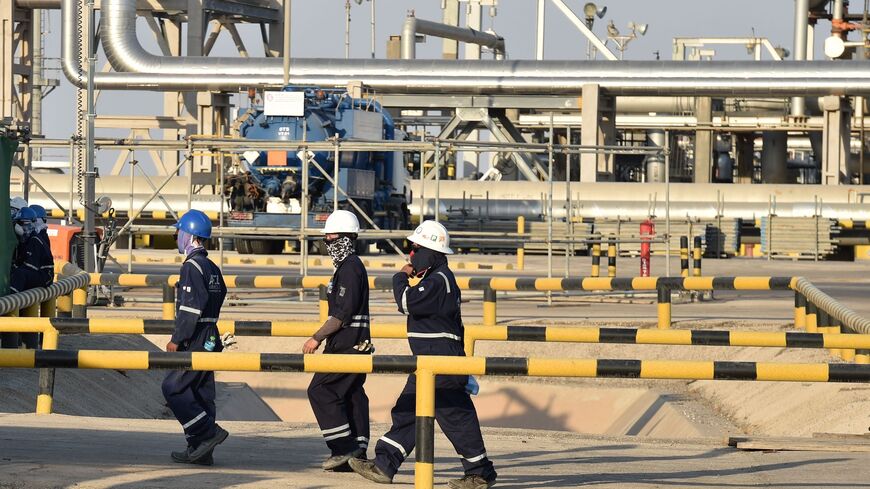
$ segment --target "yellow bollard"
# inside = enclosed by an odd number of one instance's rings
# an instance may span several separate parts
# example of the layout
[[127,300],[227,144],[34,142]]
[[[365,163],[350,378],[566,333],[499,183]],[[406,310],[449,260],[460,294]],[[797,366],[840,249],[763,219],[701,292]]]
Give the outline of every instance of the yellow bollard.
[[591,258],[591,271],[590,276],[596,278],[600,276],[600,266],[601,250],[601,246],[600,242],[597,242],[592,245]]
[[483,325],[488,326],[495,326],[497,323],[497,298],[496,291],[491,288],[484,289],[483,306]]
[[319,285],[319,317],[321,322],[325,322],[329,315],[329,310],[327,294],[327,288],[323,285]]
[[87,287],[73,290],[72,299],[72,317],[77,318],[87,318]]
[[666,287],[659,287],[657,290],[657,297],[658,295],[657,305],[658,329],[670,329],[672,320],[671,315],[671,290]]
[[[20,341],[20,337],[19,333],[0,333],[0,346],[5,349],[17,349]],[[13,310],[3,316],[6,317],[19,317],[19,310]]]
[[807,302],[806,313],[806,331],[812,333],[818,333],[817,312],[817,308],[815,304]]
[[[39,349],[39,333],[35,332],[30,333],[20,333],[20,340],[25,348],[34,350]],[[40,313],[40,304],[37,303],[20,310],[19,313],[20,317],[38,318]]]
[[[844,361],[850,362],[854,362],[856,357],[856,350],[854,349],[845,348],[841,350],[841,356]],[[835,320],[835,322],[840,329],[842,334],[855,334],[852,330],[847,328],[840,323],[839,320]]]
[[434,484],[434,442],[435,376],[431,371],[422,369],[416,371],[416,424],[415,489],[432,489]]
[[57,297],[56,302],[56,313],[57,317],[71,317],[72,311],[72,299],[71,295],[66,295]]
[[[519,242],[516,252],[517,254],[517,270],[524,270],[524,251],[523,243]],[[524,216],[519,216],[517,219],[517,232],[520,236],[525,234],[525,220]]]
[[680,275],[685,278],[689,276],[689,260],[688,237],[686,236],[680,236]]
[[175,320],[175,305],[176,297],[175,299],[176,292],[174,287],[167,284],[163,284],[163,293],[162,316],[163,320]]
[[795,291],[795,300],[794,323],[796,329],[806,329],[806,306],[807,302],[805,297],[799,292]]
[[55,298],[53,298],[40,304],[40,312],[39,316],[43,318],[52,318],[57,316],[57,302]]
[[702,276],[702,238],[699,236],[695,236],[693,241],[693,272],[692,274],[694,277],[698,277]]
[[608,238],[608,247],[607,251],[608,261],[608,277],[616,277],[616,254],[617,256],[615,238],[611,237],[612,238]]
[[[55,369],[52,368],[48,369],[40,369],[39,376],[39,381],[38,394],[36,406],[36,414],[51,414],[52,410],[54,385],[55,383]],[[50,326],[43,333],[43,344],[42,346],[44,350],[53,350],[57,349],[58,343],[58,331]]]

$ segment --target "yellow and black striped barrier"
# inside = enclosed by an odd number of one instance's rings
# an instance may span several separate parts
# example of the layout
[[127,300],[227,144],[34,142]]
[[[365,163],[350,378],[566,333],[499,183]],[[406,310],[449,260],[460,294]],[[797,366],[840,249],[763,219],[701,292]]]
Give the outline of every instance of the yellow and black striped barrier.
[[689,277],[689,261],[688,240],[688,236],[680,236],[680,263],[681,277]]
[[139,370],[255,371],[327,373],[406,374],[417,373],[416,412],[417,453],[415,467],[415,488],[432,488],[434,483],[434,396],[436,375],[471,375],[666,379],[817,382],[870,382],[870,365],[842,364],[802,364],[704,361],[667,361],[620,359],[553,359],[494,357],[462,357],[280,354],[270,353],[231,353],[118,351],[9,350],[0,352],[0,368],[61,368]]
[[693,248],[692,252],[693,256],[693,264],[692,275],[695,277],[702,277],[702,238],[699,236],[695,236],[693,242]]
[[617,250],[615,238],[610,237],[612,238],[608,238],[607,256],[608,258],[608,277],[616,277],[616,270]]

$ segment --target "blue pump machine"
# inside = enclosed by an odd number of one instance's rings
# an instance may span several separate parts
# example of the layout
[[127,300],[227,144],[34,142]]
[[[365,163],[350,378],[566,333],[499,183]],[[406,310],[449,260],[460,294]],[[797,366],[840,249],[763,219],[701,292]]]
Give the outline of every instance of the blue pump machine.
[[[287,87],[282,91],[263,93],[263,104],[240,111],[239,136],[252,140],[321,141],[330,139],[374,141],[404,139],[404,134],[396,130],[391,117],[376,101],[366,98],[351,98],[346,91]],[[242,155],[239,168],[227,178],[231,212],[228,222],[230,226],[280,227],[298,229],[301,223],[302,161],[296,151],[249,151]],[[406,229],[410,227],[409,201],[410,181],[401,152],[385,151],[342,151],[340,153],[338,183],[347,196],[339,192],[339,207],[360,214],[347,200],[348,195],[382,229]],[[306,224],[309,229],[322,227],[333,207],[336,192],[331,183],[315,165],[309,163],[309,211]],[[278,253],[283,246],[283,241],[253,240],[235,240],[236,249],[242,253]],[[335,151],[313,152],[313,158],[329,176],[333,178]],[[362,228],[371,227],[360,215]]]

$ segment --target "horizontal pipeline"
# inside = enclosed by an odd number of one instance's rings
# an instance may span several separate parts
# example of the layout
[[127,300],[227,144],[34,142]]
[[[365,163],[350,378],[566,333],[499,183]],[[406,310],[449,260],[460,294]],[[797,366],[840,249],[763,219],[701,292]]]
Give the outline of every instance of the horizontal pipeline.
[[[590,291],[627,290],[650,291],[665,288],[672,290],[791,290],[796,282],[798,277],[759,277],[745,276],[741,277],[600,277],[565,278],[507,277],[456,277],[457,285],[464,290],[529,291]],[[258,276],[224,275],[227,288],[292,289],[309,289],[329,284],[331,276],[290,276],[264,275]],[[154,287],[166,285],[175,286],[179,275],[151,274],[91,274],[91,285],[109,285],[131,287]],[[383,276],[369,277],[369,287],[378,290],[392,290],[392,278]]]
[[473,375],[614,378],[820,382],[870,382],[870,365],[850,364],[812,364],[704,361],[662,361],[623,359],[550,359],[503,357],[473,357],[334,355],[178,352],[67,350],[0,350],[0,368],[66,368],[132,370],[263,371],[300,372],[409,374],[421,369],[430,371],[437,375]]
[[[825,348],[870,349],[870,334],[833,334],[790,332],[754,332],[719,330],[671,330],[619,328],[525,326],[519,325],[497,326],[467,325],[465,329],[466,340],[594,343],[663,345],[805,348]],[[0,318],[0,332],[25,324],[40,331],[48,327],[54,328],[61,334],[171,334],[174,329],[174,320],[98,318],[83,319],[69,318]],[[244,336],[309,337],[321,326],[321,322],[218,320],[219,332]],[[406,324],[371,324],[371,337],[379,339],[407,339]]]

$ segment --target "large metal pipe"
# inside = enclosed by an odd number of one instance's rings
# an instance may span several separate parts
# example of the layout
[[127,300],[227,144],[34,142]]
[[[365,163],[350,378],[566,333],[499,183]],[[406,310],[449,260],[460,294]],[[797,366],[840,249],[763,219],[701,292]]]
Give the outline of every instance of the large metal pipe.
[[[805,61],[807,52],[807,34],[808,28],[809,0],[795,0],[794,25],[794,61]],[[791,116],[801,116],[805,115],[805,100],[799,96],[792,98]]]
[[[291,64],[291,85],[344,86],[350,81],[360,81],[383,93],[578,94],[586,84],[596,84],[614,95],[742,95],[783,96],[817,94],[870,94],[870,69],[863,63],[799,62],[706,62],[628,61],[619,63],[588,61],[515,61],[371,60],[294,59]],[[283,60],[275,58],[167,57],[152,55],[143,49],[135,36],[135,0],[107,0],[102,3],[103,45],[115,70],[133,73],[97,73],[96,87],[106,89],[191,90],[234,90],[251,87],[269,88],[283,86]],[[77,85],[84,86],[78,56],[77,0],[63,0],[63,65],[66,76]]]
[[416,34],[421,34],[468,43],[475,44],[489,48],[494,51],[496,59],[505,59],[506,50],[504,38],[495,34],[483,32],[469,28],[465,28],[419,19],[409,14],[404,23],[401,38],[401,58],[407,60],[416,58]]

